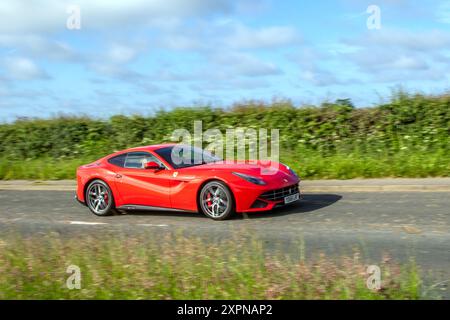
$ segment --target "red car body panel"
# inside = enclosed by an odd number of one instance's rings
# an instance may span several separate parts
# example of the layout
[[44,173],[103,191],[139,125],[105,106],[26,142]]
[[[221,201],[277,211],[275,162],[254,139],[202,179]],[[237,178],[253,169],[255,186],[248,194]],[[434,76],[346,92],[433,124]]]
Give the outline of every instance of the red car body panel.
[[[267,211],[272,209],[277,205],[282,204],[283,200],[273,201],[259,198],[264,193],[270,191],[293,186],[297,187],[301,180],[284,165],[277,163],[266,165],[260,163],[254,164],[248,162],[220,162],[178,169],[175,169],[154,151],[171,145],[167,144],[129,149],[115,153],[98,160],[93,163],[79,167],[77,171],[77,199],[81,202],[85,202],[85,191],[88,184],[95,179],[101,179],[109,185],[113,194],[116,207],[139,206],[153,207],[184,211],[198,212],[197,203],[199,192],[204,184],[212,180],[218,180],[223,182],[231,189],[234,199],[237,212],[248,212]],[[156,157],[166,166],[166,170],[157,171],[144,169],[123,168],[107,162],[111,157],[130,152],[148,152]],[[262,178],[266,185],[257,185],[247,181],[233,174],[233,171]],[[265,207],[254,207],[255,201],[259,199],[265,203]],[[262,174],[268,172],[272,174]]]

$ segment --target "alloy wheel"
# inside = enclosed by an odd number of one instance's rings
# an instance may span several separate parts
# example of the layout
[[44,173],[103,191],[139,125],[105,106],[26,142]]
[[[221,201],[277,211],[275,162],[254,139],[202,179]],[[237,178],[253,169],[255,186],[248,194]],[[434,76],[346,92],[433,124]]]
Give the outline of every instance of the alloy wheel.
[[201,193],[201,205],[202,211],[212,218],[217,219],[221,218],[229,213],[232,200],[230,198],[229,193],[221,183],[212,182],[205,186]]
[[87,191],[88,205],[92,211],[96,214],[101,215],[108,211],[110,205],[111,197],[107,188],[103,184],[97,183],[93,183],[95,184],[90,185]]

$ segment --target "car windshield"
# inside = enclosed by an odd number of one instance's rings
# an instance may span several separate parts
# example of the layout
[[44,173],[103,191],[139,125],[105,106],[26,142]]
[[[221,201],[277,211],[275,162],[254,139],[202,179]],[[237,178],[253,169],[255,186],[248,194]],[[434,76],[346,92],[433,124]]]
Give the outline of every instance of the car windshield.
[[156,153],[166,161],[174,168],[177,169],[196,166],[202,165],[219,161],[223,160],[207,151],[202,149],[184,145],[176,145],[172,146],[155,150]]

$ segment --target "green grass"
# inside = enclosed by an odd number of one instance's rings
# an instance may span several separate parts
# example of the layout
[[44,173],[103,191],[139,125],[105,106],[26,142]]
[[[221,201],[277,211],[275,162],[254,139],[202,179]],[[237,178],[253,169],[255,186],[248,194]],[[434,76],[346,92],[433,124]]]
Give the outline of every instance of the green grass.
[[[422,152],[400,153],[393,155],[367,155],[354,153],[333,155],[327,157],[311,152],[283,155],[281,161],[296,170],[303,179],[341,179],[364,178],[402,177],[409,178],[432,177],[450,177],[450,153],[441,151],[432,153]],[[95,161],[96,157],[86,158],[75,159],[56,159],[46,158],[21,161],[15,161],[0,159],[0,179],[6,180],[19,179],[46,179],[50,180],[67,179],[74,179],[76,170],[79,165]]]
[[21,161],[13,161],[4,159],[0,159],[0,180],[11,180],[16,179],[35,180],[51,180],[74,179],[76,175],[76,168],[81,165],[88,163],[96,159],[58,159],[45,158],[41,159],[32,159]]
[[[420,298],[421,278],[414,264],[398,265],[386,258],[378,264],[382,271],[382,289],[376,292],[366,288],[366,266],[356,252],[354,256],[331,259],[323,255],[297,261],[282,255],[267,254],[260,241],[246,237],[238,237],[219,243],[206,243],[196,238],[173,235],[158,238],[150,236],[118,236],[104,237],[62,238],[58,236],[36,236],[25,239],[15,236],[4,236],[0,237],[0,299],[416,299]],[[65,286],[67,277],[66,268],[73,264],[81,268],[81,290],[70,290]]]
[[341,154],[326,157],[312,153],[308,153],[298,158],[291,156],[282,157],[282,161],[290,166],[299,173],[302,178],[309,179],[342,179],[365,178],[383,178],[392,177],[413,178],[436,177],[450,177],[450,153],[442,151],[433,153],[422,152],[400,153],[393,155],[368,155],[355,153]]

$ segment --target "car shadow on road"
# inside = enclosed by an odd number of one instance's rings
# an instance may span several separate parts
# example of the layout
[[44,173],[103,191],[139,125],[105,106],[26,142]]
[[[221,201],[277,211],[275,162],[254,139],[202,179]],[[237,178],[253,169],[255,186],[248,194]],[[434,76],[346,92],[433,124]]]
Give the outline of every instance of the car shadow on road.
[[342,199],[342,195],[330,194],[306,194],[302,196],[302,200],[299,201],[290,205],[285,206],[276,208],[274,210],[267,212],[254,213],[250,213],[242,217],[252,219],[273,217],[312,212],[332,205]]
[[[312,212],[332,205],[342,199],[342,195],[330,194],[304,194],[301,200],[293,204],[277,208],[271,211],[261,212],[257,213],[241,214],[240,213],[236,215],[237,219],[253,219],[274,217]],[[151,215],[156,216],[177,217],[184,218],[182,217],[197,218],[208,218],[200,213],[177,212],[145,211],[128,211],[127,214],[130,215],[144,216]]]

